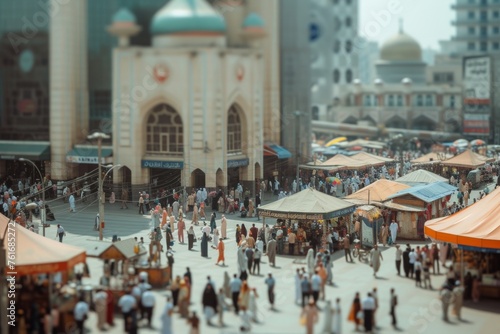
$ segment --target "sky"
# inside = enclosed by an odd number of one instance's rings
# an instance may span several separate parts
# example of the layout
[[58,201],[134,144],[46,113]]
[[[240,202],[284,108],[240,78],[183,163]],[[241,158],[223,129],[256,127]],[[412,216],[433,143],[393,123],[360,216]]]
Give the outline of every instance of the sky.
[[386,40],[397,33],[399,29],[400,19],[402,19],[404,32],[417,40],[420,44],[422,48],[432,48],[439,51],[439,40],[448,40],[455,35],[455,30],[451,23],[455,18],[455,14],[451,7],[455,0],[359,0],[359,31],[360,35],[377,42],[381,45]]

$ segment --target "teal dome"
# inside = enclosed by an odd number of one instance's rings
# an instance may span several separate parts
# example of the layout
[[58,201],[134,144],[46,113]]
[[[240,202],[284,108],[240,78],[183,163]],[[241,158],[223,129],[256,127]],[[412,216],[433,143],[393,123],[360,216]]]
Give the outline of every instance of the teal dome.
[[204,0],[172,0],[156,13],[151,21],[150,30],[152,34],[167,34],[189,32],[205,32],[224,33],[226,29],[224,18],[218,13]]
[[261,16],[255,13],[250,13],[245,19],[243,23],[243,28],[264,28],[264,21]]
[[136,23],[136,18],[135,16],[129,9],[125,8],[121,8],[120,10],[113,15],[112,20],[113,23],[118,22],[131,22]]

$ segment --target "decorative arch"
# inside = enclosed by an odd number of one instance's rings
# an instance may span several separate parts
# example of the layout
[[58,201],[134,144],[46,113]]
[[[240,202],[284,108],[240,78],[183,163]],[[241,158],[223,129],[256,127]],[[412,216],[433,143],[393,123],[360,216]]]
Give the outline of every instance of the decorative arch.
[[406,120],[405,120],[399,116],[394,116],[388,120],[385,125],[387,129],[388,128],[398,128],[405,129],[407,128],[407,124]]
[[367,115],[363,117],[362,120],[370,123],[371,126],[376,126],[377,124],[377,122],[369,115]]
[[216,172],[216,186],[217,188],[221,188],[224,187],[224,173],[222,169],[220,167]]
[[349,117],[345,119],[342,123],[347,124],[357,125],[358,121],[354,116],[349,116]]
[[421,130],[434,131],[436,128],[436,123],[428,117],[421,115],[413,120],[412,123],[412,129],[417,130]]
[[248,129],[248,124],[246,120],[245,114],[241,106],[237,103],[233,103],[228,109],[226,116],[226,148],[228,154],[247,154],[248,143],[249,141],[248,134],[251,129]]
[[145,120],[145,153],[151,155],[163,154],[174,155],[182,155],[184,150],[184,143],[183,124],[181,116],[171,105],[164,103],[160,103],[151,108],[147,113],[147,116]]
[[205,172],[204,172],[200,169],[197,168],[191,172],[191,187],[198,188],[202,188],[206,187],[206,177]]

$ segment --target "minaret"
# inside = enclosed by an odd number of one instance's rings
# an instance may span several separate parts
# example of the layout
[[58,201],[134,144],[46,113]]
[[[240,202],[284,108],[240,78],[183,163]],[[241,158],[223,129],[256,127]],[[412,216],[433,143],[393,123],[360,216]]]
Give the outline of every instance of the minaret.
[[76,143],[80,143],[85,139],[88,133],[89,114],[88,103],[87,18],[87,0],[69,1],[62,4],[57,0],[51,0],[50,4],[53,9],[57,10],[57,14],[51,16],[50,25],[50,110],[51,173],[53,180],[66,180],[77,176],[76,164],[66,164],[66,156]]
[[119,37],[119,47],[125,47],[129,46],[130,37],[135,35],[141,31],[141,27],[136,24],[136,18],[132,12],[125,8],[121,8],[113,17],[111,25],[107,27],[107,31],[112,35]]

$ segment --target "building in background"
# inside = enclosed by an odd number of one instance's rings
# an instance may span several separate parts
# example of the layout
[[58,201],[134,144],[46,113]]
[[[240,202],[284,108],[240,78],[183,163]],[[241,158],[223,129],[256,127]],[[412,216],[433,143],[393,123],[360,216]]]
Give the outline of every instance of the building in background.
[[358,78],[362,84],[369,84],[373,82],[377,77],[376,76],[375,64],[379,57],[379,47],[377,42],[368,40],[368,39],[360,37],[358,45],[361,46],[356,49],[358,56],[358,71],[359,75]]
[[[138,50],[144,47],[136,56],[141,59],[140,52],[154,49],[160,53],[158,45],[151,47],[156,34],[149,29],[152,18],[166,3],[177,2],[189,7],[210,6],[222,16],[227,28],[224,32],[224,43],[208,46],[220,49],[221,58],[227,52],[240,52],[245,69],[231,68],[228,60],[219,64],[218,76],[223,69],[228,73],[243,70],[245,79],[252,81],[252,86],[244,86],[250,108],[248,124],[259,123],[250,129],[256,140],[244,140],[241,145],[259,145],[253,149],[257,155],[265,149],[265,141],[287,156],[291,154],[281,147],[282,141],[281,125],[282,117],[280,79],[280,66],[279,3],[260,0],[247,1],[195,0],[154,0],[142,1],[132,0],[98,1],[91,0],[71,1],[50,0],[48,4],[54,8],[54,15],[48,15],[43,25],[40,18],[46,9],[41,2],[23,1],[0,4],[3,17],[0,27],[3,44],[8,47],[2,48],[3,58],[0,69],[0,94],[2,101],[0,108],[1,140],[11,140],[2,142],[0,172],[17,169],[16,160],[21,156],[33,158],[55,180],[71,179],[97,167],[97,148],[86,139],[87,134],[96,131],[110,133],[113,139],[103,144],[104,162],[120,163],[111,141],[124,129],[113,132],[115,122],[122,122],[114,112],[122,102],[116,99],[115,83],[125,81],[124,77],[113,78],[113,55],[125,48]],[[28,29],[23,18],[34,21],[36,32],[19,42],[19,50],[14,50],[11,40],[13,32],[24,38]],[[156,179],[142,167],[136,176],[131,176],[131,183],[151,184]],[[137,66],[147,66],[152,60],[132,62],[128,60],[128,70],[138,72],[128,75],[135,80],[140,70]],[[200,44],[187,46],[171,44],[170,48],[180,53],[188,49],[207,48],[201,37]],[[231,177],[223,165],[224,181],[212,182],[212,172],[206,185],[229,184]],[[37,116],[43,121],[31,130],[23,116],[28,117]],[[189,176],[182,176],[182,185],[189,186],[200,183]],[[242,177],[238,174],[241,180],[252,182],[254,175]],[[206,83],[196,89],[203,91],[213,83]],[[139,29],[132,34],[128,26],[132,24]],[[194,71],[205,71],[206,65],[193,68]],[[113,25],[120,27],[108,34],[107,29]],[[210,98],[220,93],[220,88],[218,92],[204,93]],[[120,28],[128,34],[127,39],[119,34]],[[203,143],[203,150],[216,150]],[[39,142],[21,142],[16,139],[43,141]],[[71,50],[66,49],[68,39],[71,43]],[[229,85],[229,81],[222,81],[220,85]],[[121,43],[128,39],[128,47]],[[194,100],[190,108],[197,108]],[[278,155],[275,150],[270,149],[271,154]],[[288,159],[281,156],[281,164]],[[227,164],[227,159],[222,158],[221,163]],[[212,160],[221,158],[214,154]],[[222,103],[218,108],[227,109]],[[263,115],[261,120],[254,115]],[[246,167],[239,165],[231,168]],[[225,137],[227,132],[219,135]]]
[[309,32],[310,21],[307,13],[310,13],[310,0],[280,0],[280,27],[280,46],[281,116],[281,143],[290,150],[295,160],[293,164],[308,162],[310,158],[311,128],[310,80],[310,65]]
[[347,87],[348,92],[342,97],[340,106],[335,110],[333,122],[378,127],[382,132],[383,128],[394,128],[433,131],[448,132],[460,132],[462,120],[461,99],[461,86],[445,83],[427,83],[428,69],[422,58],[422,51],[419,43],[410,36],[401,31],[383,44],[380,50],[380,58],[376,64],[376,78],[373,83],[363,84],[360,80],[356,80]]

